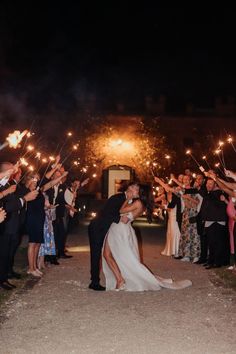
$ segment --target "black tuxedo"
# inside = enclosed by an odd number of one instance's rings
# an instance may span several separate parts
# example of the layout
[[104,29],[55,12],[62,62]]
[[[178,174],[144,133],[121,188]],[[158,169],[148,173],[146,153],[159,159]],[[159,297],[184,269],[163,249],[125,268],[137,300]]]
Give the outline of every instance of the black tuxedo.
[[[204,196],[200,212],[203,223],[204,221],[214,222],[209,226],[204,228],[204,232],[207,242],[209,249],[209,257],[208,262],[212,265],[214,264],[218,266],[225,265],[229,264],[230,249],[229,248],[229,238],[227,224],[227,219],[226,206],[225,202],[220,200],[220,196],[224,193],[220,190],[215,190],[209,192]],[[218,224],[224,221],[225,225]]]
[[[3,223],[0,224],[0,281],[4,281],[8,278],[8,274],[10,259],[10,254],[12,246],[15,240],[15,236],[17,235],[19,228],[19,213],[22,207],[22,203],[18,197],[13,193],[1,199],[1,205],[5,210],[7,212],[7,216]],[[10,184],[8,184],[0,189],[2,191],[8,188]]]
[[118,223],[120,219],[120,209],[126,199],[125,193],[121,193],[114,195],[108,199],[103,209],[100,211],[95,219],[93,219],[89,225],[88,230],[90,246],[91,266],[91,280],[94,285],[98,285],[100,280],[99,273],[101,253],[102,248],[105,237],[110,227],[113,222]]

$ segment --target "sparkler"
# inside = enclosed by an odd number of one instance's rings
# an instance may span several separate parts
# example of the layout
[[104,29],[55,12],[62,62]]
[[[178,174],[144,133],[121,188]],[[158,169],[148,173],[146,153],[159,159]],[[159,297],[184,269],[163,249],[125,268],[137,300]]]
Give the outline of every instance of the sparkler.
[[67,135],[67,136],[62,145],[60,149],[58,154],[60,155],[67,142],[69,138],[73,135],[72,132],[68,132]]
[[236,151],[236,149],[234,143],[233,145],[233,140],[232,136],[229,135],[228,139],[227,137],[227,142],[230,143],[234,151],[235,153]]
[[[222,159],[221,160],[220,154],[222,150],[220,149],[222,148],[219,148],[215,150],[215,153],[217,156],[221,165],[222,165],[222,166],[224,170],[225,166]],[[217,165],[216,167],[218,167]]]
[[203,166],[202,167],[193,155],[192,156],[191,150],[187,150],[186,153],[186,155],[189,155],[197,165],[202,173],[203,172],[205,171],[205,170]]
[[63,164],[73,153],[73,152],[78,150],[78,144],[74,144],[71,151],[70,152],[62,161],[61,164]]
[[204,155],[202,158],[206,163],[209,169],[211,169],[211,167],[209,163],[208,164],[207,156]]
[[12,133],[10,133],[6,139],[6,141],[1,145],[0,146],[0,150],[4,149],[7,145],[8,146],[11,148],[17,149],[15,148],[19,147],[19,145],[22,140],[27,133],[29,131],[25,130],[21,133],[21,132],[17,130]]

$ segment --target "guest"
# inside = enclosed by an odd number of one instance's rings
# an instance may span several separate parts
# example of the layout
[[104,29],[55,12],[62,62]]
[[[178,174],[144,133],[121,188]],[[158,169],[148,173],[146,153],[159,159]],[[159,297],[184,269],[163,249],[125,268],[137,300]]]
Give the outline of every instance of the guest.
[[220,189],[216,189],[216,182],[212,179],[208,179],[206,185],[208,193],[203,199],[201,210],[202,218],[204,221],[205,231],[209,247],[209,253],[208,262],[205,269],[209,269],[213,267],[220,267],[223,265],[229,265],[229,241],[227,229],[227,219],[225,197]]
[[[66,172],[58,178],[45,184],[39,189],[39,193],[36,199],[27,205],[26,224],[27,232],[29,236],[28,257],[29,264],[29,268],[27,273],[36,277],[42,277],[42,272],[38,269],[37,264],[39,249],[41,243],[44,243],[44,233],[43,233],[45,217],[45,212],[44,208],[45,200],[43,193],[44,192],[51,188],[61,180],[68,173]],[[29,173],[25,179],[25,185],[26,189],[32,191],[36,189],[40,180],[39,174],[34,173]]]
[[51,206],[49,202],[48,197],[45,193],[44,195],[45,199],[45,212],[44,233],[44,243],[41,244],[39,252],[38,266],[39,270],[44,269],[45,267],[45,256],[56,256],[56,251],[54,235],[52,222],[53,220],[53,206]]
[[176,199],[172,202],[172,198],[176,198],[179,199],[179,198],[175,196],[174,191],[175,193],[175,189],[166,184],[160,179],[157,177],[155,177],[155,181],[161,185],[166,191],[166,198],[165,203],[166,201],[166,207],[168,215],[167,229],[166,238],[166,242],[165,247],[161,254],[167,256],[173,256],[178,257],[179,245],[180,236],[180,232],[177,220],[177,206]]
[[5,220],[6,216],[6,213],[4,209],[0,208],[0,223],[1,223]]
[[[37,191],[26,193],[23,198],[20,198],[15,195],[16,186],[10,185],[7,183],[3,186],[1,186],[0,193],[1,205],[5,210],[7,214],[6,218],[0,225],[0,241],[1,245],[0,250],[0,287],[7,290],[11,290],[13,288],[12,284],[8,282],[8,276],[9,262],[11,241],[15,236],[18,230],[19,224],[19,211],[21,210],[25,203],[34,199],[35,199],[38,193]],[[10,162],[0,163],[0,173],[14,170],[14,167]]]

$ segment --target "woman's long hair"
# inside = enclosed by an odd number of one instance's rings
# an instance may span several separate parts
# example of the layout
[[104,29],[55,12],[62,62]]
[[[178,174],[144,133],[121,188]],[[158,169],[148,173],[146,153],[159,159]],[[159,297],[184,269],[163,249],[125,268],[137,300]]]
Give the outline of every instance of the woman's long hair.
[[151,189],[149,185],[140,185],[139,196],[139,198],[142,204],[146,210],[146,214],[147,220],[150,224],[152,221],[152,216],[154,203],[153,196],[151,192]]

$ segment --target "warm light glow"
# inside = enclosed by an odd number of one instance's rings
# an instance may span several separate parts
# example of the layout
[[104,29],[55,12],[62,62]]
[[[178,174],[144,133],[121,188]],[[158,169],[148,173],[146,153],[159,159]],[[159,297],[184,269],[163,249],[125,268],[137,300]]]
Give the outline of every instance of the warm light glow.
[[27,168],[31,171],[34,171],[34,167],[31,165]]
[[191,153],[191,150],[187,150],[186,153],[188,155],[192,154]]
[[98,177],[97,176],[97,174],[95,173],[91,176],[94,178]]
[[47,159],[45,158],[43,158],[42,161],[43,163],[47,163]]
[[97,165],[95,164],[93,164],[93,167],[97,167]]
[[36,158],[40,159],[41,157],[41,153],[39,152],[37,152],[35,156],[35,158]]
[[219,167],[220,165],[220,163],[216,163],[215,166],[215,167]]
[[219,145],[220,147],[224,145],[224,142],[223,141],[219,141]]
[[78,166],[78,162],[76,161],[75,161],[72,163],[76,166]]
[[25,158],[20,158],[20,164],[24,166],[28,166],[28,163]]
[[215,154],[218,154],[222,151],[220,149],[216,149],[215,152]]
[[202,158],[204,161],[206,158],[205,154]]
[[194,178],[196,178],[196,173],[193,173],[192,176]]
[[28,151],[33,151],[34,149],[35,148],[31,145],[28,145],[27,148]]
[[51,156],[49,156],[50,161],[55,161],[55,157]]
[[92,212],[91,215],[93,218],[96,217],[97,214],[94,212]]
[[233,139],[230,135],[227,140],[229,143],[232,143]]
[[21,133],[19,133],[21,132],[16,130],[12,133],[10,133],[6,139],[6,140],[8,143],[10,148],[17,148],[19,144],[22,140],[25,135],[27,134],[27,130],[26,130]]
[[171,158],[170,155],[165,155],[166,160],[167,159],[170,159]]
[[67,136],[70,137],[72,136],[72,132],[68,132]]
[[78,145],[73,145],[73,150],[77,150],[78,149]]

